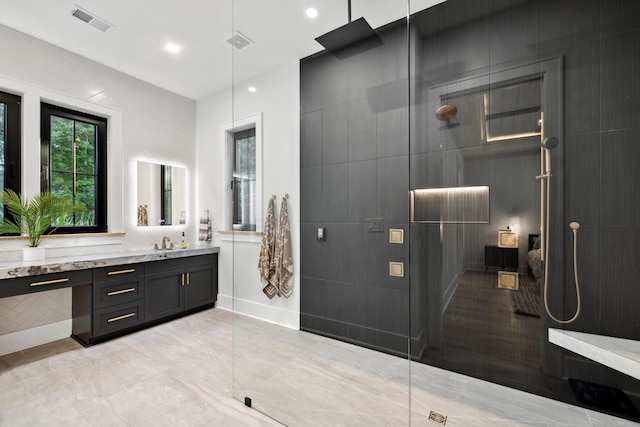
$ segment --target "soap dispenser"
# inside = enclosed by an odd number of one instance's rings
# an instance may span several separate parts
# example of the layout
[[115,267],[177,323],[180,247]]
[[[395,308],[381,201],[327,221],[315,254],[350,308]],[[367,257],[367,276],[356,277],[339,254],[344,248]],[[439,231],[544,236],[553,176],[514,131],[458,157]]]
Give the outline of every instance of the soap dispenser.
[[187,247],[187,245],[185,241],[185,233],[183,232],[182,231],[181,248],[182,249],[186,249]]

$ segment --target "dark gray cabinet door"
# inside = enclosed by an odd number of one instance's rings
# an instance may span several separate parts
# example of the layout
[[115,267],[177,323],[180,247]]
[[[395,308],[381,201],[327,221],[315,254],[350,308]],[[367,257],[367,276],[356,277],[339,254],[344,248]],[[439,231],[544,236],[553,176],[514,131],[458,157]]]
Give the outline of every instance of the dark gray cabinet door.
[[215,302],[217,291],[217,283],[214,282],[214,277],[217,282],[217,276],[214,276],[214,272],[213,266],[209,265],[210,266],[195,267],[185,270],[186,277],[185,296],[185,309],[189,309],[201,306]]
[[185,306],[184,290],[185,282],[185,277],[182,270],[169,271],[151,274],[145,278],[145,321],[151,321],[173,315],[182,312]]

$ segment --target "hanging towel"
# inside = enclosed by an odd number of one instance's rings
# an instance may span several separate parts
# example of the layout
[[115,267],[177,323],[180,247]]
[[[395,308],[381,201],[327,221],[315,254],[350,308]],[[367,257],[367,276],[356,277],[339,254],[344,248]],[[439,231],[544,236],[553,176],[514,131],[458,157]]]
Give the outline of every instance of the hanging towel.
[[276,195],[269,200],[267,215],[264,225],[262,240],[262,244],[259,257],[258,268],[260,272],[260,277],[263,288],[263,291],[268,298],[271,299],[278,294],[278,290],[277,285],[273,283],[275,270],[274,260],[276,231],[275,204]]
[[292,248],[288,215],[288,194],[283,197],[281,204],[280,214],[276,240],[275,261],[275,274],[278,290],[278,295],[283,296],[288,298],[293,292],[293,265]]
[[203,211],[203,215],[200,220],[199,233],[199,241],[212,241],[212,236],[211,225],[209,217],[209,210]]

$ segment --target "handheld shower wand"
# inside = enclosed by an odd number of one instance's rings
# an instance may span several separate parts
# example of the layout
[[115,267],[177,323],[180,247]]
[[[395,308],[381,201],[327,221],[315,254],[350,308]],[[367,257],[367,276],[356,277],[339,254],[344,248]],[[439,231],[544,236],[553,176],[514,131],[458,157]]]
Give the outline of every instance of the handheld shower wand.
[[552,174],[551,165],[551,150],[558,146],[559,140],[555,137],[546,137],[541,142],[541,174],[535,177],[541,181],[541,245],[540,250],[541,256],[541,260],[545,261],[544,272],[544,301],[545,309],[549,317],[557,323],[566,324],[573,322],[578,318],[581,308],[581,299],[579,287],[577,260],[577,232],[580,226],[579,222],[571,222],[569,225],[573,232],[573,255],[574,277],[577,302],[576,312],[569,320],[561,320],[555,317],[550,311],[548,301],[548,285],[549,263],[548,258],[549,246],[550,192],[550,183]]
[[541,148],[543,152],[544,162],[543,166],[541,168],[541,175],[536,176],[537,180],[545,179],[551,177],[551,150],[555,148],[559,143],[558,137],[546,137],[541,143]]
[[544,290],[544,299],[545,309],[550,318],[556,322],[562,324],[566,324],[571,323],[577,319],[581,310],[581,297],[579,287],[577,259],[577,232],[581,225],[577,222],[571,222],[569,225],[573,233],[573,256],[574,278],[575,287],[577,303],[575,315],[567,320],[561,320],[555,317],[550,311],[548,301],[548,272],[549,270],[548,265],[545,265]]

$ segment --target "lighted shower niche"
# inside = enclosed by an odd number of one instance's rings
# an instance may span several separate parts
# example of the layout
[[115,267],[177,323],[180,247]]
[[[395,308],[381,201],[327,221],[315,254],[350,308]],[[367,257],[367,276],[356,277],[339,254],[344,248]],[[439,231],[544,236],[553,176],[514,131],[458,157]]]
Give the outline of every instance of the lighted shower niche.
[[470,186],[468,187],[461,187],[417,189],[411,191],[411,221],[425,223],[465,223],[488,224],[490,220],[489,199],[489,186]]

